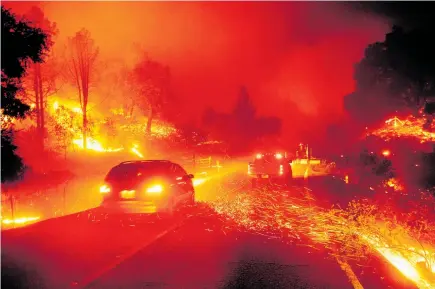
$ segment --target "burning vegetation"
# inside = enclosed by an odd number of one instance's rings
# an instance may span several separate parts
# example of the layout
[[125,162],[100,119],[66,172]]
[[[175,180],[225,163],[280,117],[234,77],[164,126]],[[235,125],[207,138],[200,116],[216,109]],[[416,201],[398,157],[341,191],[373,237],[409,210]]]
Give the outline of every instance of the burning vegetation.
[[[8,133],[27,136],[28,143],[38,143],[37,148],[32,150],[33,154],[52,152],[62,155],[66,160],[72,151],[89,157],[93,151],[102,159],[118,153],[125,153],[136,158],[144,158],[150,155],[152,140],[163,142],[172,139],[170,150],[182,149],[179,140],[185,137],[195,144],[199,142],[194,132],[181,131],[168,121],[175,119],[170,108],[176,106],[170,84],[171,74],[168,66],[150,58],[147,53],[141,51],[139,60],[134,66],[123,69],[116,76],[120,99],[104,108],[101,104],[106,98],[96,87],[106,85],[101,79],[105,66],[100,63],[99,49],[88,30],[82,29],[69,38],[63,56],[59,57],[50,51],[57,33],[55,25],[48,20],[40,10],[32,10],[28,18],[34,22],[17,24],[13,16],[2,7],[2,15],[6,16],[12,32],[20,27],[33,32],[36,50],[27,56],[25,51],[17,58],[26,60],[12,71],[2,68],[2,102],[7,101],[1,111],[2,127],[2,155],[4,147],[8,149],[7,160],[12,162],[15,170],[9,175],[2,170],[2,183],[7,181],[15,185],[18,173],[24,166],[15,151],[17,149]],[[207,203],[222,217],[237,226],[228,229],[240,229],[275,238],[280,238],[286,242],[303,242],[315,248],[325,248],[341,264],[360,263],[374,253],[382,256],[421,289],[435,288],[435,202],[433,192],[408,187],[400,176],[389,175],[375,185],[365,187],[363,197],[358,196],[345,207],[324,208],[315,196],[317,192],[308,190],[305,186],[289,190],[270,188],[266,191],[238,192],[235,198],[225,195]],[[212,135],[238,145],[249,142],[249,146],[254,146],[268,137],[274,138],[280,135],[282,127],[280,118],[258,116],[245,88],[242,88],[234,113],[218,113],[212,108],[205,113],[203,122]],[[388,142],[397,139],[413,139],[421,143],[431,143],[435,141],[434,125],[429,115],[418,117],[390,118],[379,128],[368,133]],[[2,199],[11,202],[12,218],[2,219],[4,225],[18,225],[38,221],[41,217],[22,217],[13,215],[14,193],[19,190],[13,187],[2,193]],[[87,174],[101,180],[100,171],[94,174],[88,162],[83,162],[88,169],[81,174]],[[381,154],[384,159],[391,159],[396,151],[382,148]],[[212,177],[194,179],[196,187],[208,182]],[[35,194],[44,195],[33,187],[28,190]],[[345,184],[349,186],[349,176],[345,175]],[[358,281],[351,280],[356,288]],[[27,115],[27,122],[21,120]]]

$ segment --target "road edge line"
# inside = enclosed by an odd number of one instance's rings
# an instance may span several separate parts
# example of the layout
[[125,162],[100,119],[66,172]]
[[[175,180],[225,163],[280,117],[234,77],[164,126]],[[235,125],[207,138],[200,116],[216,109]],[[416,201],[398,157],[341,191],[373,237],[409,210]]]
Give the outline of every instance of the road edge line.
[[93,283],[103,276],[103,275],[112,270],[119,265],[133,256],[140,251],[144,249],[174,230],[181,226],[184,220],[171,226],[150,240],[138,246],[124,254],[120,256],[114,261],[105,266],[84,278],[79,282],[70,286],[72,288],[78,289],[82,289],[86,288]]

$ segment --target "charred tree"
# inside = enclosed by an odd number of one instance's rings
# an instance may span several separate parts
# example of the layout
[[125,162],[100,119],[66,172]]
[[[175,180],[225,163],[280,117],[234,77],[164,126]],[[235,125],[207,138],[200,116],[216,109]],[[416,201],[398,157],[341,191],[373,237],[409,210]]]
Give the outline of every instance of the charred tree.
[[68,76],[69,81],[77,88],[77,93],[82,113],[82,124],[83,148],[87,149],[87,137],[88,127],[87,108],[89,97],[90,88],[95,78],[93,78],[96,66],[96,62],[99,51],[98,47],[94,44],[94,40],[92,39],[89,30],[83,29],[76,33],[74,37],[69,38],[67,49],[68,53],[66,57],[67,60]]

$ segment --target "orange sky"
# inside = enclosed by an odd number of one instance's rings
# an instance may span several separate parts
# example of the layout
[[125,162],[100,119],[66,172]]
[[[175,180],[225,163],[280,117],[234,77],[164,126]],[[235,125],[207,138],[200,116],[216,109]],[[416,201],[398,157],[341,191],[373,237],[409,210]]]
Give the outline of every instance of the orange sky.
[[[300,120],[300,113],[289,109],[295,104],[316,125],[324,115],[339,117],[342,113],[342,97],[353,90],[353,65],[363,56],[364,48],[371,42],[382,40],[388,27],[385,22],[368,15],[346,10],[340,3],[311,2],[99,2],[49,2],[41,4],[48,18],[57,23],[60,33],[57,45],[63,45],[63,40],[84,26],[90,31],[101,50],[102,58],[122,58],[132,64],[137,57],[132,53],[133,43],[138,43],[147,49],[152,57],[171,66],[176,96],[183,100],[186,117],[199,116],[206,106],[212,106],[219,110],[230,110],[241,85],[246,85],[257,106],[260,114],[275,115],[283,118],[286,128],[290,130],[294,122]],[[16,11],[23,10],[36,3],[20,3],[16,6]],[[329,123],[323,120],[322,125]]]

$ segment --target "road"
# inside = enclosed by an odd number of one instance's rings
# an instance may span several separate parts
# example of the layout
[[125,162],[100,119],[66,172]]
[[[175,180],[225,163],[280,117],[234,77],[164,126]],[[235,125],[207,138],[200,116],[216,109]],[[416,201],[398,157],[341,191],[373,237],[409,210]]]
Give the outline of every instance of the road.
[[[65,217],[45,221],[23,228],[5,231],[2,235],[2,282],[8,282],[8,288],[344,288],[352,288],[356,285],[349,282],[349,273],[345,274],[335,259],[325,249],[313,248],[306,238],[297,239],[275,234],[264,234],[264,230],[242,230],[236,219],[230,220],[225,215],[215,212],[230,207],[224,203],[218,205],[219,195],[225,196],[229,202],[236,202],[241,195],[253,194],[238,172],[224,178],[217,178],[198,188],[199,203],[196,207],[187,209],[171,219],[150,215],[109,215],[98,208]],[[374,255],[366,266],[350,264],[352,271],[363,288],[414,288],[387,264]]]

